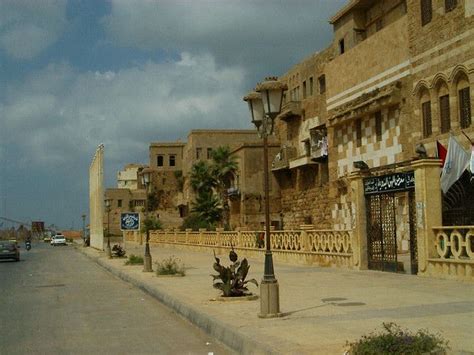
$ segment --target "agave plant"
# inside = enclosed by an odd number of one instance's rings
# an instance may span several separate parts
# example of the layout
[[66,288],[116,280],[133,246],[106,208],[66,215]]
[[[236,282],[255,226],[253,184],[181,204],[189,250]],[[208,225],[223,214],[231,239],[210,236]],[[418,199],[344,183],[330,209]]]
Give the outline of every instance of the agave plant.
[[222,296],[227,297],[233,297],[246,296],[251,294],[247,287],[248,282],[255,284],[258,288],[258,283],[255,279],[245,280],[247,276],[250,267],[246,258],[241,261],[237,261],[238,257],[232,246],[231,250],[229,254],[229,258],[232,263],[228,268],[220,264],[220,259],[214,253],[214,257],[216,261],[213,265],[214,270],[219,273],[216,275],[211,275],[213,278],[213,287],[222,291]]

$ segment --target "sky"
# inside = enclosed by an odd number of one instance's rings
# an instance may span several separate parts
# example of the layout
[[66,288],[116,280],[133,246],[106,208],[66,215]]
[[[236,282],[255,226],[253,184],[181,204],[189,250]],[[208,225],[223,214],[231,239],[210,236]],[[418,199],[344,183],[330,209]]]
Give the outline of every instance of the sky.
[[[280,75],[311,54],[327,47],[332,39],[332,26],[327,22],[347,0],[18,0],[0,0],[0,216],[27,222],[39,220],[66,229],[82,229],[82,214],[89,215],[88,169],[98,144],[105,144],[105,187],[116,187],[116,173],[127,163],[147,163],[149,142],[185,140],[191,129],[251,129],[247,107],[241,98],[266,76]],[[12,226],[4,222],[3,228]]]

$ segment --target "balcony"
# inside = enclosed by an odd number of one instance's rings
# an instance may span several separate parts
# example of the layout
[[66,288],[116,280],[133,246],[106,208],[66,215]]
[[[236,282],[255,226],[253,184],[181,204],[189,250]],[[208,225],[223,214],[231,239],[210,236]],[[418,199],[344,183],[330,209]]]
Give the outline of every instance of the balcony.
[[327,134],[325,129],[323,130],[315,130],[310,132],[311,136],[311,140],[310,153],[311,159],[316,162],[321,162],[326,160],[328,156],[328,151]]
[[298,157],[297,158],[290,161],[289,164],[289,168],[292,169],[300,167],[312,165],[316,165],[317,163],[313,161],[311,156],[309,155],[306,155]]
[[289,101],[285,103],[284,103],[282,107],[281,113],[276,117],[284,121],[289,121],[293,119],[301,117],[302,115],[303,110],[301,108],[301,101]]
[[235,187],[230,187],[232,188],[227,189],[227,196],[231,199],[235,199],[239,197],[241,193],[240,194],[240,189]]
[[275,157],[272,163],[272,171],[275,171],[283,169],[288,169],[289,167],[289,162],[290,160],[295,158],[297,153],[296,152],[296,148],[292,147],[283,147],[280,151]]

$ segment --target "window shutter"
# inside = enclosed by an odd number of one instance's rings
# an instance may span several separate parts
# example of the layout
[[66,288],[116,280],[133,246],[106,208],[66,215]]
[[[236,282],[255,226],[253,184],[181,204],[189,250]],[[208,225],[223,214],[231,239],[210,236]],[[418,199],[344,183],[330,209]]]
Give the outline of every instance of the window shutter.
[[472,122],[471,121],[470,95],[470,91],[469,87],[467,87],[460,90],[459,91],[459,97],[460,119],[460,124],[461,128],[466,128],[470,126]]
[[432,132],[432,126],[431,107],[431,103],[432,102],[428,101],[422,104],[423,125],[423,133],[424,137],[428,137],[431,136]]
[[445,133],[449,132],[450,128],[450,118],[449,99],[449,95],[444,95],[439,98],[440,100],[440,113],[441,129],[441,133]]

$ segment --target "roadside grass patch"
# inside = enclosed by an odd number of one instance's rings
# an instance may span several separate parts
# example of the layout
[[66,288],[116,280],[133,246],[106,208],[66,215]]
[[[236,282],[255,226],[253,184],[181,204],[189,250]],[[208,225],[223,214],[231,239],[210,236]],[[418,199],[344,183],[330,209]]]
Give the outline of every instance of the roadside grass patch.
[[357,355],[362,354],[367,355],[372,354],[383,355],[402,354],[406,355],[425,354],[446,354],[446,350],[449,349],[448,341],[444,340],[440,335],[431,333],[426,330],[422,329],[414,333],[402,328],[394,323],[391,322],[387,323],[383,323],[383,330],[379,332],[373,332],[368,335],[364,335],[357,341],[352,343],[346,342],[348,349],[344,354]]
[[161,261],[162,262],[157,262],[155,263],[156,267],[156,274],[159,275],[174,275],[185,276],[185,267],[183,263],[182,264],[180,259],[173,256],[168,257],[170,258],[166,258]]
[[143,257],[132,254],[131,254],[128,259],[125,263],[125,265],[142,265],[144,264],[144,260]]

